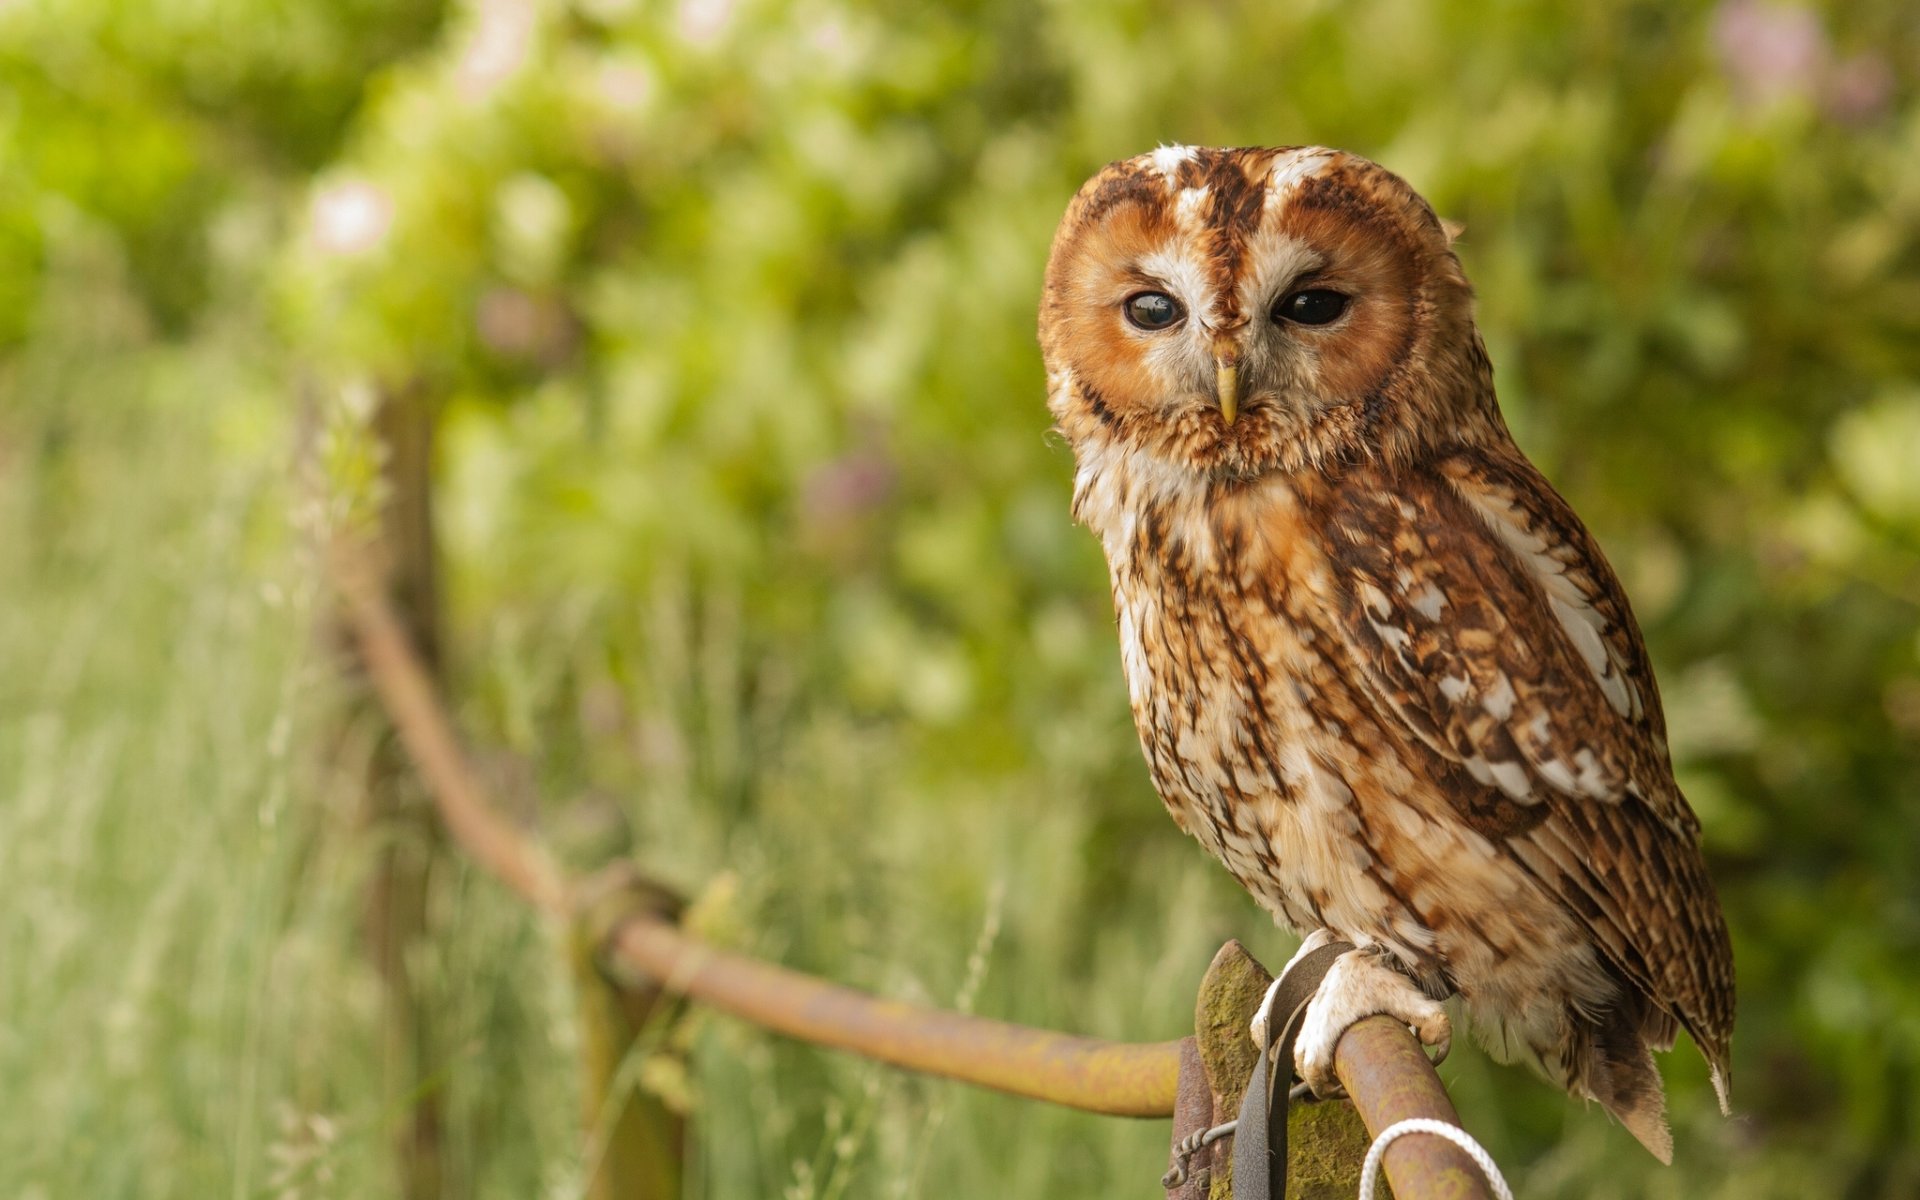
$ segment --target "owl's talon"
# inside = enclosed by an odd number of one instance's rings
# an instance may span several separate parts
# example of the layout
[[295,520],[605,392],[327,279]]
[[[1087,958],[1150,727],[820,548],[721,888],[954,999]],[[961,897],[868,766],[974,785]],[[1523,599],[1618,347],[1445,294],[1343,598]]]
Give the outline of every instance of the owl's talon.
[[1359,948],[1338,958],[1308,1005],[1295,1048],[1295,1069],[1316,1095],[1327,1099],[1342,1093],[1334,1068],[1334,1052],[1341,1036],[1356,1022],[1370,1015],[1385,1014],[1407,1025],[1423,1045],[1438,1049],[1437,1063],[1444,1060],[1451,1047],[1451,1024],[1443,1006],[1426,995],[1410,978],[1382,962],[1375,951]]

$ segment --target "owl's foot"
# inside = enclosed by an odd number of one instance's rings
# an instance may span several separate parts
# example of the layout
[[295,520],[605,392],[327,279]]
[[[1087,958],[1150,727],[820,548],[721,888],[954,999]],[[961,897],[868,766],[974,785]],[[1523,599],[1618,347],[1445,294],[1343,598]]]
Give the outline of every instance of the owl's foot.
[[1269,1029],[1272,1022],[1284,1022],[1291,1014],[1274,1012],[1276,997],[1285,978],[1302,959],[1337,939],[1331,931],[1322,928],[1310,934],[1273,980],[1255,1012],[1250,1025],[1250,1034],[1255,1046],[1269,1046]]
[[1309,1004],[1295,1044],[1295,1070],[1316,1095],[1324,1098],[1341,1094],[1334,1067],[1334,1052],[1340,1038],[1350,1026],[1369,1015],[1385,1014],[1407,1025],[1423,1045],[1437,1050],[1434,1062],[1443,1061],[1450,1049],[1451,1023],[1442,1005],[1432,999],[1411,979],[1385,962],[1377,950],[1362,947],[1341,955],[1333,964]]

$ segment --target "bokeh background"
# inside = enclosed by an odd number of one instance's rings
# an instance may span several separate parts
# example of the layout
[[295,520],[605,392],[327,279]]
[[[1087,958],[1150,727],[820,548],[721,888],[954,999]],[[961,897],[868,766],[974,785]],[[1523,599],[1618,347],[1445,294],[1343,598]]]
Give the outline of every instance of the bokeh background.
[[[1033,320],[1046,244],[1069,194],[1098,165],[1161,143],[1335,143],[1388,163],[1468,229],[1461,245],[1516,436],[1597,531],[1632,593],[1664,685],[1676,756],[1735,935],[1741,992],[1733,1121],[1719,1118],[1692,1050],[1666,1058],[1679,1164],[1662,1170],[1604,1117],[1463,1046],[1442,1069],[1468,1120],[1529,1197],[1910,1197],[1920,1190],[1920,30],[1911,0],[1660,2],[860,3],[843,0],[8,0],[0,5],[0,1194],[11,1196],[401,1196],[395,1148],[430,1110],[442,1195],[573,1197],[585,1179],[572,988],[554,932],[366,793],[405,786],[337,646],[315,544],[372,490],[371,424],[398,403],[431,419],[439,651],[453,704],[496,787],[561,846],[627,833],[644,866],[695,898],[708,936],[883,993],[1121,1039],[1163,1039],[1189,1028],[1194,983],[1226,936],[1278,963],[1292,944],[1163,816],[1132,739],[1097,546],[1067,519],[1069,456],[1047,433]],[[1156,1195],[1167,1126],[1077,1115],[909,1076],[697,1016],[664,1031],[637,1084],[695,1113],[689,1196],[785,1198]],[[417,936],[402,948],[420,1017],[415,1048],[397,1047],[369,934],[395,857],[418,866]]]

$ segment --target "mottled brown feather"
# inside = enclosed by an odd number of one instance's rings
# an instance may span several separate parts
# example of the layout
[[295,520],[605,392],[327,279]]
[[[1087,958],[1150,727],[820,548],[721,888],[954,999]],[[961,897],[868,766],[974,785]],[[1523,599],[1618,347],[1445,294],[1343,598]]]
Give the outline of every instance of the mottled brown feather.
[[[1346,624],[1377,702],[1398,711],[1427,746],[1451,763],[1515,764],[1531,798],[1527,803],[1482,782],[1460,803],[1461,816],[1490,838],[1530,841],[1545,853],[1522,864],[1587,921],[1610,965],[1691,1033],[1715,1066],[1724,1070],[1733,1017],[1732,963],[1726,928],[1698,850],[1698,823],[1674,784],[1657,693],[1639,632],[1610,566],[1562,498],[1524,460],[1465,450],[1383,480],[1360,473],[1345,479],[1334,520],[1343,528],[1371,527],[1342,557],[1349,579]],[[1541,541],[1540,559],[1606,623],[1599,636],[1642,706],[1636,714],[1616,711],[1560,622],[1525,619],[1550,606],[1542,573],[1478,525],[1475,505],[1500,508]],[[1429,586],[1448,603],[1432,618],[1407,602]],[[1406,633],[1407,645],[1391,650],[1383,646],[1376,624]],[[1496,719],[1486,701],[1512,691],[1508,714]],[[1568,754],[1592,754],[1592,769],[1577,772]],[[1365,609],[1362,593],[1388,599],[1381,613]],[[1448,681],[1469,681],[1451,696]],[[1587,788],[1556,782],[1566,775]]]

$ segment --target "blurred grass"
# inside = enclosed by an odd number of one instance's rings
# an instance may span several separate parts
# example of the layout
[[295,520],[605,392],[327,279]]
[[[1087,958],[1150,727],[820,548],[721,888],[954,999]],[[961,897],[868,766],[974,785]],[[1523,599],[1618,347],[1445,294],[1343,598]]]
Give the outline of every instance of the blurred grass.
[[[354,788],[380,731],[359,721],[316,623],[323,598],[305,543],[330,511],[293,484],[297,395],[317,395],[329,430],[348,438],[381,388],[419,387],[437,404],[455,705],[503,791],[555,835],[608,808],[624,815],[649,870],[699,894],[720,937],[881,992],[1116,1038],[1165,1038],[1189,1024],[1192,987],[1221,939],[1239,935],[1271,963],[1290,945],[1161,814],[1132,742],[1097,548],[1066,521],[1067,455],[1047,441],[1032,324],[1046,241],[1068,194],[1098,164],[1163,141],[1340,143],[1382,159],[1469,226],[1462,248],[1517,434],[1600,534],[1634,594],[1665,685],[1676,755],[1734,927],[1742,989],[1733,1123],[1718,1118],[1690,1050],[1668,1060],[1680,1165],[1660,1170],[1604,1119],[1463,1048],[1444,1070],[1469,1121],[1531,1197],[1910,1195],[1920,1188],[1920,851],[1920,102],[1920,38],[1906,5],[1411,4],[973,4],[916,10],[825,3],[474,0],[470,3],[21,0],[0,7],[0,1085],[0,1195],[393,1195],[376,980],[360,949],[361,887],[375,857]],[[695,1196],[1145,1195],[1164,1166],[1164,1126],[1067,1115],[774,1042],[726,1020],[694,1019]],[[446,1104],[450,1195],[578,1194],[571,1004],[550,933],[456,863],[434,878],[432,1091]]]

